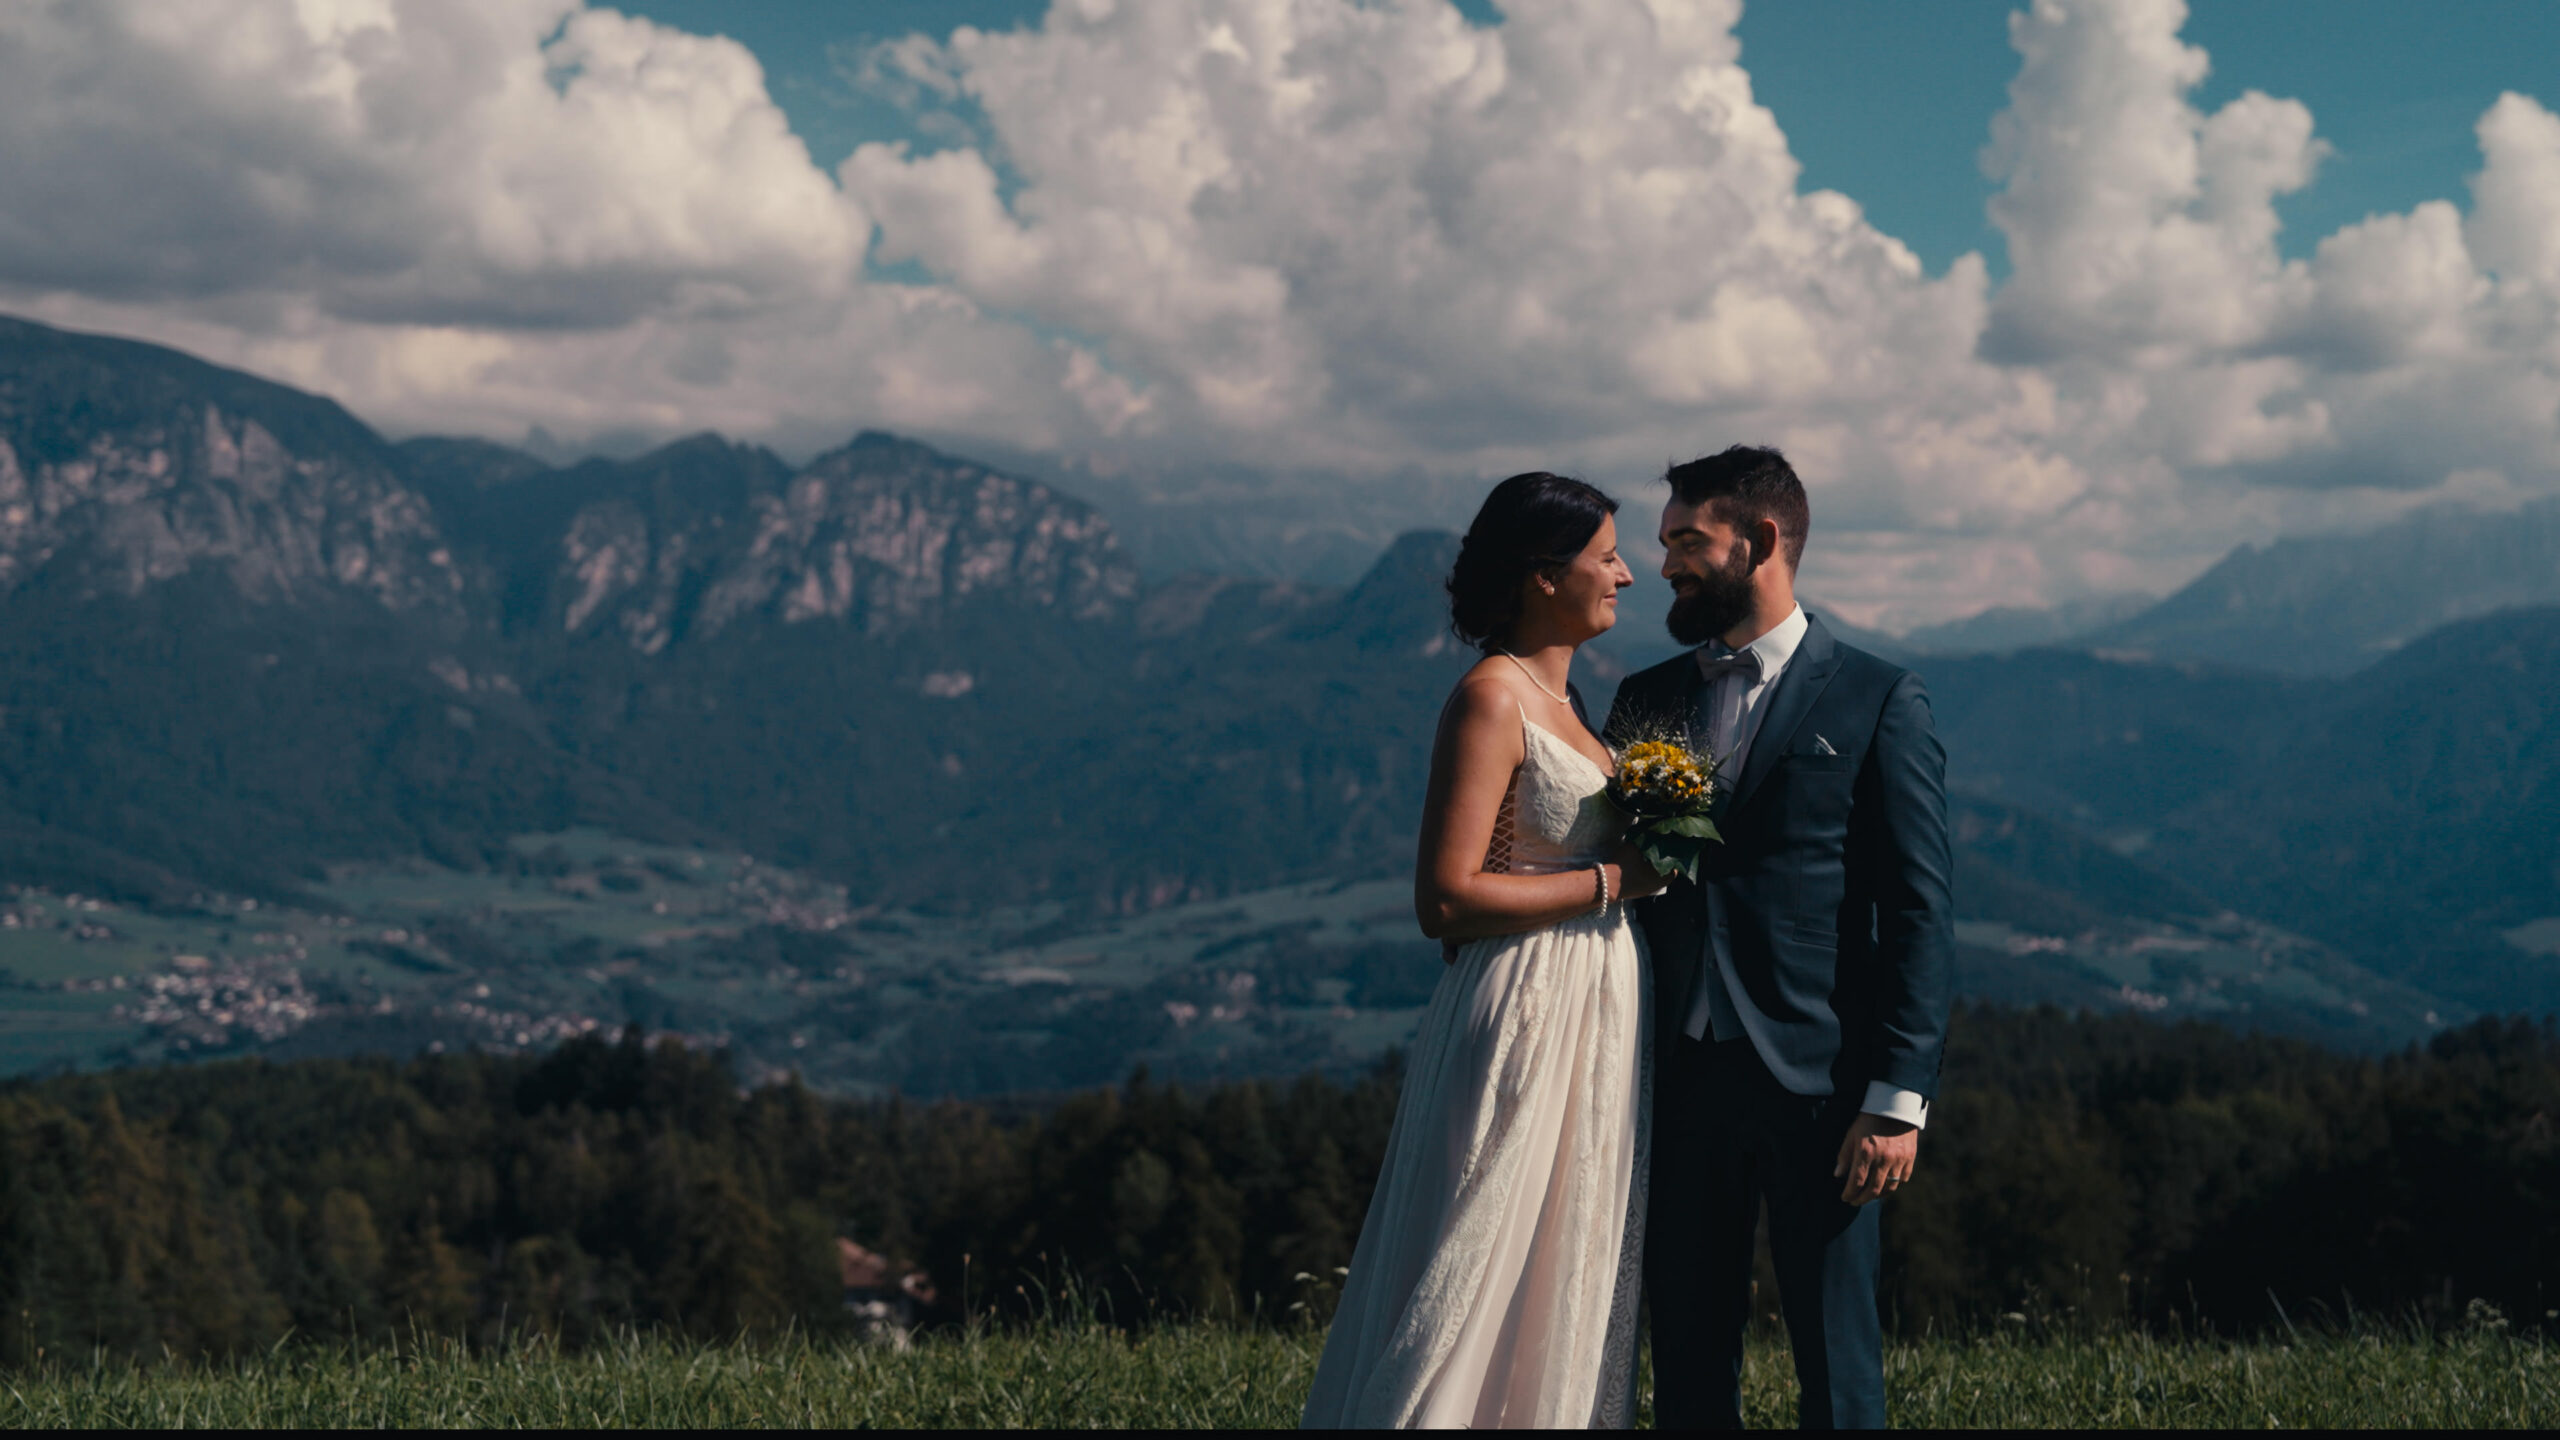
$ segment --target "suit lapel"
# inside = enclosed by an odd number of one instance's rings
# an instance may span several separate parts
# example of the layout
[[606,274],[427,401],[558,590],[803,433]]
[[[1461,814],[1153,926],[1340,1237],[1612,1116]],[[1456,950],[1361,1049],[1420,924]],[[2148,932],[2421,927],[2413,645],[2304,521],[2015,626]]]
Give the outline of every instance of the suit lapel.
[[1841,664],[1836,643],[1818,618],[1807,614],[1808,627],[1796,653],[1779,680],[1762,721],[1751,742],[1744,769],[1734,787],[1730,805],[1734,808],[1746,803],[1789,744],[1794,734]]

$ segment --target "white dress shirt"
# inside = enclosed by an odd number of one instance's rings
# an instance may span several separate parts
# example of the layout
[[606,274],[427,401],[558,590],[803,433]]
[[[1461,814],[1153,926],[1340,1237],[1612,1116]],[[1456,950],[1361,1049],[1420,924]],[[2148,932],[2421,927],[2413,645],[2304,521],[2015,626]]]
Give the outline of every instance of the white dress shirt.
[[[1799,649],[1810,622],[1799,605],[1780,623],[1736,652],[1713,640],[1695,651],[1700,664],[1734,653],[1751,653],[1760,663],[1756,680],[1741,670],[1726,671],[1712,681],[1705,698],[1710,750],[1723,761],[1717,783],[1727,787],[1738,781],[1779,680]],[[1736,1038],[1741,1034],[1719,968],[1711,952],[1684,1031],[1696,1039],[1714,1033],[1718,1040]],[[1924,1128],[1927,1101],[1917,1093],[1880,1081],[1870,1081],[1861,1110]]]

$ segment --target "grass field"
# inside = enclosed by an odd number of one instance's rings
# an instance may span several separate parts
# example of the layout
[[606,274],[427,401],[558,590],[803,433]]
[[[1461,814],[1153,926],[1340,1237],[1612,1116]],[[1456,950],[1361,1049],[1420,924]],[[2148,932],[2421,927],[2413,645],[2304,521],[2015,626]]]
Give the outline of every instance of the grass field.
[[[1160,1329],[1140,1335],[1056,1328],[930,1340],[903,1354],[877,1347],[786,1342],[701,1347],[641,1338],[575,1357],[533,1347],[473,1356],[443,1345],[352,1355],[307,1348],[229,1365],[62,1365],[0,1377],[0,1427],[277,1427],[1268,1427],[1293,1425],[1319,1348],[1315,1336],[1204,1326]],[[2143,1339],[1943,1341],[1898,1345],[1887,1358],[1893,1422],[1902,1427],[2549,1427],[2560,1423],[2560,1350],[2491,1329],[2452,1336],[2361,1334],[2248,1346]],[[1756,1427],[1793,1424],[1793,1385],[1784,1348],[1766,1343],[1753,1350],[1745,1376],[1747,1417]]]

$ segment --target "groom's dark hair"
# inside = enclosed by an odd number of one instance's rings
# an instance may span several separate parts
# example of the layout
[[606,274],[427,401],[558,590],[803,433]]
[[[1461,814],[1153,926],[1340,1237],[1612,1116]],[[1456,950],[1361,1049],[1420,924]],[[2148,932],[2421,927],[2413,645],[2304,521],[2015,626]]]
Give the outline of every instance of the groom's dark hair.
[[1763,519],[1774,520],[1782,533],[1790,570],[1799,568],[1810,524],[1809,503],[1800,480],[1784,456],[1775,448],[1734,445],[1719,453],[1670,467],[1664,477],[1682,503],[1693,506],[1711,505],[1718,518],[1737,527],[1754,526]]

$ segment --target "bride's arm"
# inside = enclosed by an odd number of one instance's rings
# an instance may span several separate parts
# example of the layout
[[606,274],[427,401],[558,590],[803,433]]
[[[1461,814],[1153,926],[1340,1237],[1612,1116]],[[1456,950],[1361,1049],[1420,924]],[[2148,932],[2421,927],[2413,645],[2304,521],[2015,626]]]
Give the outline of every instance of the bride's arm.
[[[1416,907],[1423,934],[1432,939],[1461,940],[1536,930],[1596,909],[1600,901],[1592,869],[1542,875],[1491,874],[1482,869],[1504,796],[1525,756],[1521,711],[1497,680],[1475,679],[1463,683],[1444,712],[1434,750],[1416,870]],[[1609,894],[1621,898],[1627,878],[1618,863],[1607,864]]]

